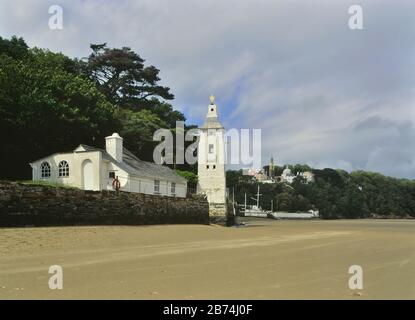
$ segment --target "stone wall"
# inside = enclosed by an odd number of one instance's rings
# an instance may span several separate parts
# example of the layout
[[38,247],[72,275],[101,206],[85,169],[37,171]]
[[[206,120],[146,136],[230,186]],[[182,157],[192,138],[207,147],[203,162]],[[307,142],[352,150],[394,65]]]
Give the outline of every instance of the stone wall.
[[60,188],[38,185],[31,185],[13,182],[0,181],[0,227],[37,226],[84,225],[132,225],[178,223],[186,223],[209,224],[209,205],[204,197],[195,195],[187,198],[176,198],[124,192],[117,193],[112,191],[87,191],[76,189]]
[[226,216],[227,212],[227,204],[225,203],[209,203],[209,215],[212,216]]

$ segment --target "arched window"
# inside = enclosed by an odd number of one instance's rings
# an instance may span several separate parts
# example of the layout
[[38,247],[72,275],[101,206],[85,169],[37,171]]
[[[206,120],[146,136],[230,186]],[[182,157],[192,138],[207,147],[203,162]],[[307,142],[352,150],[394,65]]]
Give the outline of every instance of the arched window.
[[61,161],[58,168],[59,170],[59,177],[68,177],[69,175],[69,163],[68,165],[67,161]]
[[41,177],[44,178],[50,178],[51,174],[51,170],[50,166],[48,162],[43,162],[41,165]]

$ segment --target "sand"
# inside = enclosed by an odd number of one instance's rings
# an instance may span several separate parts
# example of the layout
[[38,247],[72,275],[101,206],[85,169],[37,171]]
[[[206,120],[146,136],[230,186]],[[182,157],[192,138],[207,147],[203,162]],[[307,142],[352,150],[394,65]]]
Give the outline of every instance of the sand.
[[[277,221],[256,219],[246,219],[248,226],[239,228],[227,228],[218,226],[190,225],[75,227],[0,229],[0,299],[359,299],[415,299],[415,220],[399,220]],[[363,290],[356,292],[348,288],[349,277],[348,270],[351,265],[360,265],[363,269]],[[49,275],[48,270],[50,265],[62,265],[64,290],[51,290],[48,286]]]

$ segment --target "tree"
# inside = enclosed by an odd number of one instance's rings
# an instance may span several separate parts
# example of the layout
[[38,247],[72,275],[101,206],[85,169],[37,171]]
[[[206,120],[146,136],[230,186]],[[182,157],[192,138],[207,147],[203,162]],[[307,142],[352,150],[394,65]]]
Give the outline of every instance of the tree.
[[284,168],[284,167],[274,165],[274,176],[281,176],[283,172]]
[[153,151],[158,142],[153,141],[153,135],[156,130],[167,126],[165,122],[161,120],[158,116],[149,110],[142,110],[137,112],[130,110],[117,108],[115,115],[119,127],[118,131],[124,140],[124,146],[134,154],[139,155],[142,160],[153,161]]
[[92,82],[79,76],[71,71],[70,59],[62,54],[58,54],[38,49],[31,49],[19,60],[2,52],[0,57],[0,135],[8,138],[3,140],[2,149],[5,156],[0,159],[1,168],[6,170],[0,175],[4,178],[29,178],[31,174],[29,162],[55,152],[70,151],[80,143],[91,144],[103,143],[104,137],[114,131],[116,127],[113,116],[114,108],[96,88]]
[[292,206],[292,195],[286,192],[285,192],[278,194],[276,197],[276,207],[277,211],[290,211],[290,210]]
[[165,122],[168,128],[175,128],[176,126],[176,122],[181,121],[186,121],[186,119],[184,115],[180,112],[176,110],[174,110],[172,105],[168,103],[159,101],[157,101],[153,97],[153,108],[150,110]]
[[12,58],[17,59],[21,59],[26,55],[28,51],[28,47],[23,38],[18,38],[14,35],[10,40],[4,39],[0,36],[0,54],[4,54]]
[[[174,99],[170,89],[159,85],[159,70],[153,66],[144,66],[144,60],[129,48],[110,49],[103,45],[91,45],[93,52],[87,60],[71,59],[63,54],[59,54],[35,48],[30,50],[22,38],[13,37],[9,40],[0,38],[0,132],[9,138],[4,144],[3,152],[8,155],[1,160],[6,172],[0,176],[12,178],[29,178],[31,172],[28,162],[51,153],[70,150],[80,143],[103,146],[104,136],[118,131],[124,138],[124,145],[142,159],[152,161],[153,150],[157,142],[153,142],[153,134],[157,129],[166,128],[174,131],[177,121],[185,121],[185,116],[164,100]],[[179,165],[180,169],[196,171],[196,165]],[[184,126],[185,132],[195,126]],[[191,143],[185,141],[185,146]]]
[[311,168],[307,165],[300,164],[296,164],[294,165],[289,165],[289,167],[291,170],[293,174],[295,174],[301,172],[311,171]]
[[311,209],[311,205],[308,199],[305,197],[301,195],[296,195],[292,202],[291,211],[296,212],[303,212],[307,211]]
[[[153,150],[156,144],[152,139],[154,133],[157,129],[164,128],[174,131],[177,121],[186,121],[183,113],[173,109],[173,106],[164,100],[173,100],[174,97],[169,88],[159,85],[159,70],[153,66],[145,66],[142,58],[128,47],[118,48],[109,48],[104,44],[91,44],[92,54],[84,60],[77,60],[77,65],[80,73],[93,81],[97,87],[119,111],[115,114],[120,126],[119,132],[123,135],[126,147],[132,152],[144,160],[153,161]],[[181,165],[180,168],[184,170],[195,170],[195,166]],[[174,145],[175,155],[177,150]],[[172,167],[176,168],[175,162]]]
[[188,183],[188,187],[192,189],[195,189],[197,185],[198,178],[196,174],[194,173],[189,171],[175,170],[175,172],[186,179]]
[[145,60],[128,47],[119,48],[109,48],[105,44],[91,44],[92,54],[84,61],[79,61],[79,65],[82,72],[95,82],[98,88],[108,99],[112,103],[120,107],[134,110],[151,109],[159,103],[159,99],[171,100],[175,97],[170,92],[170,88],[159,85],[159,70],[153,66],[144,66]]
[[291,185],[285,183],[265,184],[243,180],[242,171],[227,171],[227,187],[235,190],[235,198],[238,203],[244,203],[244,193],[248,194],[248,204],[253,204],[252,198],[256,193],[259,184],[261,193],[261,206],[266,210],[270,210],[270,202],[274,199],[274,210],[279,210],[295,212],[318,208],[321,217],[326,219],[345,218],[365,218],[373,216],[390,217],[415,217],[415,180],[399,179],[384,176],[378,173],[359,171],[349,173],[343,170],[326,169],[320,170],[315,170],[315,182],[307,183],[303,177],[296,177]]

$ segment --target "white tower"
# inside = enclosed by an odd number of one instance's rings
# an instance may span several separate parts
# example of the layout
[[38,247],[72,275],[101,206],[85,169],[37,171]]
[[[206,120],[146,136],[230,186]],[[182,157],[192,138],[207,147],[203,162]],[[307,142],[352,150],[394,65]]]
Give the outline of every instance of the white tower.
[[226,186],[225,163],[225,129],[218,120],[217,107],[215,104],[215,97],[211,95],[208,111],[204,125],[200,128],[200,137],[198,149],[198,183],[197,188],[198,193],[203,193],[207,195],[207,199],[209,203],[209,212],[211,216],[222,216],[226,215]]

